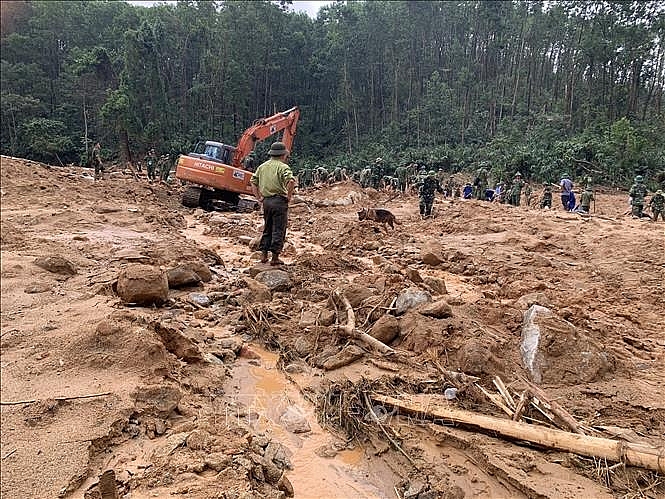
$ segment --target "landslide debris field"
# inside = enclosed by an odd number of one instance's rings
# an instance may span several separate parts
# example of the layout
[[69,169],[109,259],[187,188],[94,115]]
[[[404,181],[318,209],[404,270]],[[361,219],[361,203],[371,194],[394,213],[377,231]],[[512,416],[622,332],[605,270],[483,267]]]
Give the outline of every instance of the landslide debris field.
[[[96,184],[82,168],[51,168],[34,162],[2,157],[2,327],[1,490],[3,497],[164,497],[215,498],[342,497],[454,498],[471,497],[664,497],[665,477],[647,466],[626,466],[628,444],[660,449],[662,464],[665,429],[665,225],[624,218],[626,194],[599,191],[595,215],[585,218],[556,209],[545,211],[472,201],[436,201],[434,219],[420,220],[416,196],[398,197],[345,183],[300,192],[290,211],[288,243],[281,272],[259,264],[251,245],[263,222],[259,213],[209,213],[180,206],[181,187],[151,184],[117,173]],[[554,428],[624,442],[616,447],[624,462],[558,450],[430,415],[434,403],[474,416],[488,416],[540,429]],[[401,223],[387,233],[374,222],[356,220],[361,206],[389,208]],[[426,404],[419,416],[378,400],[384,396]],[[350,318],[358,331],[369,333],[395,350],[384,354],[351,332]],[[163,295],[162,306],[140,306],[123,302],[121,296]],[[458,390],[452,401],[442,397],[449,387]],[[532,382],[545,391],[534,397]]]

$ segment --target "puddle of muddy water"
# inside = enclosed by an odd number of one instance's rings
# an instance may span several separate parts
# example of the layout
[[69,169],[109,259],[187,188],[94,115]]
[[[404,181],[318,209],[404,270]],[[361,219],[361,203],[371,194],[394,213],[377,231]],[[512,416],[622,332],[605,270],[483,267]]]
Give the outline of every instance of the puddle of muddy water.
[[[252,346],[261,356],[260,365],[254,365],[244,359],[237,359],[233,375],[226,388],[226,393],[247,409],[249,414],[254,414],[252,421],[253,428],[285,446],[292,452],[291,461],[294,467],[287,475],[294,488],[295,496],[301,498],[349,498],[354,497],[377,498],[394,496],[393,485],[401,479],[391,471],[386,464],[377,459],[369,459],[361,447],[348,448],[340,451],[333,457],[327,458],[319,456],[315,451],[323,447],[330,447],[333,443],[343,447],[345,443],[325,430],[318,424],[314,408],[301,394],[297,387],[282,374],[276,366],[279,356]],[[298,434],[290,433],[280,421],[280,417],[288,407],[296,409],[305,417],[311,428],[310,432]]]

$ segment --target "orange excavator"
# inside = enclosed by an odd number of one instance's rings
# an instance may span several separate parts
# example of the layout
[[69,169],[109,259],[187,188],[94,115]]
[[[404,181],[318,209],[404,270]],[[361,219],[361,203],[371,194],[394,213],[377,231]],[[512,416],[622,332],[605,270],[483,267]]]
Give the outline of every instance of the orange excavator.
[[292,146],[300,113],[298,106],[285,111],[255,121],[241,136],[236,147],[213,141],[198,142],[194,152],[179,157],[176,169],[176,178],[192,183],[183,193],[182,204],[188,207],[201,207],[209,211],[219,204],[232,209],[251,209],[257,202],[241,198],[241,195],[252,196],[250,181],[253,173],[244,167],[244,160],[254,149],[255,144],[283,130],[282,141],[290,152]]

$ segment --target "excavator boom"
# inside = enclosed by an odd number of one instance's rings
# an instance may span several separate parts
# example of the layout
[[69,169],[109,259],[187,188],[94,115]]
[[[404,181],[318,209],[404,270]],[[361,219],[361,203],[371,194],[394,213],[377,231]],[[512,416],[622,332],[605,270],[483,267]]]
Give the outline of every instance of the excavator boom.
[[290,152],[292,146],[300,113],[298,106],[276,114],[270,117],[257,120],[244,132],[240,138],[232,160],[232,166],[240,168],[245,157],[254,149],[255,143],[264,140],[277,132],[284,131],[282,141]]

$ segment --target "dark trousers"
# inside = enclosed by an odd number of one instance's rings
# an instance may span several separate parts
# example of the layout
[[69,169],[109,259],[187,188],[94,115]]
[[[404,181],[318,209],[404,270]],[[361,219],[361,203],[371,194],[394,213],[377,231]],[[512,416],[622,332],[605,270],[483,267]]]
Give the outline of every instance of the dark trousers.
[[570,194],[561,194],[561,201],[564,208],[565,209],[568,211],[569,195]]
[[286,197],[282,196],[271,196],[273,197],[264,198],[263,202],[264,218],[264,227],[262,236],[259,247],[260,251],[264,252],[271,251],[273,255],[278,254],[282,251],[285,241],[288,217],[288,203]]

